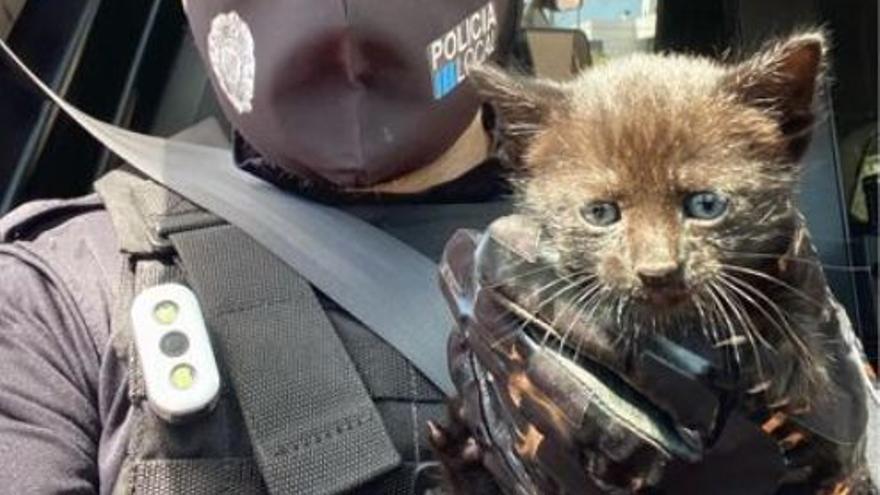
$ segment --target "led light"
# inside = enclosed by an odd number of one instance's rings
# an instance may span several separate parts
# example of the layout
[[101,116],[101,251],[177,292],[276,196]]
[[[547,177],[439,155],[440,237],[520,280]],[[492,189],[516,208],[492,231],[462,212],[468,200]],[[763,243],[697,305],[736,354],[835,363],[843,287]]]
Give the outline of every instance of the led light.
[[177,304],[171,301],[166,300],[159,303],[154,307],[153,314],[155,320],[161,324],[166,325],[174,323],[179,315],[179,308]]
[[189,341],[186,335],[179,331],[175,330],[164,335],[159,342],[160,350],[167,356],[172,358],[181,356],[186,353],[189,347]]
[[176,388],[180,390],[187,390],[193,386],[195,379],[195,371],[189,364],[182,364],[174,367],[171,372],[170,379],[171,384]]

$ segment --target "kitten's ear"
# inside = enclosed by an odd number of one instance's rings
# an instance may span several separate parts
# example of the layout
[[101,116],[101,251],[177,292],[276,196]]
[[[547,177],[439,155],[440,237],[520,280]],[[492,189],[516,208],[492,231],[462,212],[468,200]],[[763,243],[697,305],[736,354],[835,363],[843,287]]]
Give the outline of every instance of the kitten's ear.
[[480,65],[469,68],[468,77],[471,83],[485,100],[491,104],[496,113],[496,124],[510,159],[515,163],[520,162],[530,140],[534,134],[541,130],[551,116],[566,109],[570,100],[568,92],[563,85],[553,81],[511,74],[497,67],[489,65]]
[[786,159],[796,161],[801,158],[809,142],[813,124],[816,120],[817,109],[816,102],[822,79],[825,75],[828,44],[827,37],[824,31],[818,29],[798,33],[767,45],[755,55],[732,69],[725,82],[726,88],[732,91],[745,103],[769,112],[777,121],[785,139],[784,150]]

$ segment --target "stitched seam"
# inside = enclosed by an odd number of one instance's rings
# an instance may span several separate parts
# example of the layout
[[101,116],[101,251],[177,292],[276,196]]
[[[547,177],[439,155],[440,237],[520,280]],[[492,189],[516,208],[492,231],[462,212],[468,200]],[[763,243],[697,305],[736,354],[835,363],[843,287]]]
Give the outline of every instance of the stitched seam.
[[137,465],[143,468],[157,469],[156,466],[185,466],[189,465],[196,466],[208,466],[221,465],[225,467],[243,467],[256,462],[253,457],[241,456],[234,456],[232,457],[200,458],[160,459],[146,459],[137,462]]
[[218,306],[212,307],[215,316],[219,317],[223,317],[252,310],[258,308],[262,308],[279,305],[291,302],[294,298],[290,296],[283,296],[270,299],[227,305]]
[[298,453],[303,450],[317,446],[323,443],[334,439],[344,434],[361,428],[368,425],[374,421],[375,417],[370,411],[360,416],[344,418],[336,426],[324,431],[309,434],[303,439],[284,442],[276,445],[271,452],[272,457],[282,457]]
[[199,224],[209,223],[212,225],[226,224],[227,222],[221,218],[209,212],[198,210],[192,210],[190,211],[182,211],[178,213],[162,213],[146,214],[145,218],[156,224],[162,220],[173,219],[177,219],[191,217],[198,219],[202,219]]

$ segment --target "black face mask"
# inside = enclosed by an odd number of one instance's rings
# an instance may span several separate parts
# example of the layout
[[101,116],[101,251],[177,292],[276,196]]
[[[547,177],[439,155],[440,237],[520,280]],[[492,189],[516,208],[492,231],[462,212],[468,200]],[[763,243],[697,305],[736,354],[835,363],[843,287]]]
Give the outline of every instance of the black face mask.
[[505,56],[501,47],[509,46],[516,24],[518,3],[507,0],[414,1],[410,0],[310,1],[261,2],[238,0],[188,2],[186,9],[196,42],[202,54],[227,117],[248,143],[281,171],[304,180],[341,187],[365,187],[389,180],[428,164],[449,148],[472,122],[479,104],[476,93],[465,83],[467,65]]
[[356,191],[340,187],[325,181],[317,181],[290,172],[272,163],[257,151],[236,132],[233,141],[234,160],[238,167],[280,188],[319,202],[338,205],[347,204],[381,203],[386,204],[416,203],[420,204],[465,203],[481,202],[509,196],[513,191],[507,176],[509,169],[499,157],[494,153],[462,175],[451,181],[441,183],[417,193],[402,193],[398,194],[374,191]]

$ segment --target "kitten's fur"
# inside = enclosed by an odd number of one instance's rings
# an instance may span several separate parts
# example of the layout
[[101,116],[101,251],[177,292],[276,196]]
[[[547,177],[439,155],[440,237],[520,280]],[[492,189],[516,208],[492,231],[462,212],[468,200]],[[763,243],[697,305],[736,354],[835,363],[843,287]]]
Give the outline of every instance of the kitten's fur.
[[[678,55],[635,55],[591,69],[567,84],[514,77],[488,67],[470,74],[475,84],[498,109],[508,157],[523,173],[518,183],[520,211],[544,226],[550,242],[559,253],[560,273],[592,273],[605,293],[602,304],[616,306],[617,322],[633,330],[673,332],[689,319],[704,327],[713,326],[716,341],[743,336],[760,349],[762,342],[794,357],[798,367],[773,393],[806,400],[826,381],[822,335],[802,323],[819,320],[825,287],[820,270],[808,270],[809,284],[781,275],[777,261],[799,241],[802,220],[795,206],[795,190],[816,112],[816,98],[825,68],[826,41],[823,32],[810,30],[770,44],[753,57],[739,64],[724,64],[709,59]],[[729,211],[716,221],[683,218],[682,206],[689,193],[715,191],[729,198]],[[687,292],[688,301],[674,306],[649,303],[647,295],[655,295],[643,274],[674,268],[672,285]],[[583,205],[598,201],[614,202],[620,207],[620,221],[608,227],[590,226],[578,212]],[[767,277],[776,278],[796,288],[791,290]],[[764,277],[743,271],[758,270]],[[593,337],[582,335],[588,346]]]
[[[828,375],[830,342],[839,339],[825,280],[794,201],[803,159],[817,115],[817,100],[826,67],[827,40],[824,32],[812,29],[769,43],[753,57],[735,64],[682,55],[636,55],[591,68],[571,82],[561,83],[514,76],[491,67],[474,68],[469,77],[498,113],[504,152],[517,171],[519,212],[541,225],[558,257],[557,272],[562,275],[590,274],[604,297],[591,300],[609,309],[591,314],[613,333],[629,332],[624,340],[637,340],[637,330],[674,334],[683,326],[696,325],[714,345],[733,340],[741,343],[744,366],[762,366],[754,382],[743,385],[760,393],[761,408],[796,413],[833,388]],[[715,221],[685,218],[682,207],[689,194],[713,191],[729,199],[728,211]],[[624,360],[631,347],[584,333],[567,337],[590,352]],[[613,202],[621,208],[619,221],[600,228],[585,221],[580,207],[598,201]],[[659,288],[643,275],[659,270],[665,274]],[[673,289],[684,294],[675,305],[661,293]],[[828,466],[827,480],[846,472],[847,468]]]

